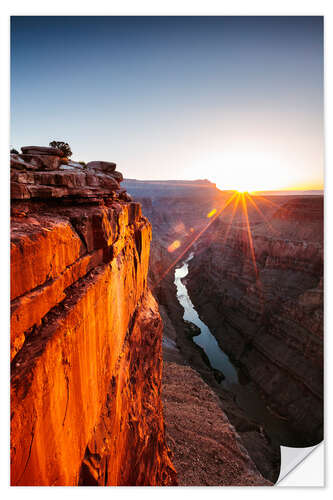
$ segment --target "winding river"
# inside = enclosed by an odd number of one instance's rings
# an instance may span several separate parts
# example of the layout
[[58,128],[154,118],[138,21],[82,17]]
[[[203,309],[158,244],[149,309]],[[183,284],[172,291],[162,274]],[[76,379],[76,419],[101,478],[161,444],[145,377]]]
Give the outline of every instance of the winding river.
[[230,359],[226,353],[224,353],[217,341],[205,323],[201,320],[190,299],[186,286],[182,281],[188,274],[188,262],[193,258],[194,254],[192,252],[187,259],[183,261],[179,267],[175,269],[175,278],[174,282],[177,288],[177,298],[184,310],[183,318],[197,326],[200,329],[201,333],[193,338],[193,341],[204,350],[209,360],[211,367],[220,371],[225,377],[220,384],[222,388],[226,389],[233,394],[239,407],[243,409],[247,416],[259,424],[263,426],[268,435],[275,441],[286,446],[304,446],[303,439],[297,437],[284,420],[275,415],[269,408],[264,400],[251,382],[244,377]]

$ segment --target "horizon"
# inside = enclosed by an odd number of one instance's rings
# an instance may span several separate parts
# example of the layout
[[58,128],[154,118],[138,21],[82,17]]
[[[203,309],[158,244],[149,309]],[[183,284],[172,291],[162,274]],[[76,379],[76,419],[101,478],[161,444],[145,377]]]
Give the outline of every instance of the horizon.
[[184,179],[148,179],[128,178],[124,177],[125,184],[128,180],[130,182],[149,183],[153,184],[164,183],[174,183],[175,186],[185,183],[188,184],[192,183],[198,186],[201,181],[205,187],[208,183],[213,185],[219,191],[223,193],[233,193],[242,192],[247,193],[253,196],[261,195],[272,196],[288,195],[293,196],[293,195],[314,196],[324,196],[325,189],[297,189],[289,188],[282,190],[267,190],[245,191],[240,191],[233,189],[221,189],[213,182],[208,179],[190,179],[192,180]]
[[203,174],[221,190],[266,191],[308,191],[323,190],[323,16],[283,16],[148,17],[12,16],[11,21],[11,141],[14,149],[29,144],[47,145],[52,139],[69,141],[75,160],[87,161],[103,159],[116,162],[126,178],[149,180],[196,180]]

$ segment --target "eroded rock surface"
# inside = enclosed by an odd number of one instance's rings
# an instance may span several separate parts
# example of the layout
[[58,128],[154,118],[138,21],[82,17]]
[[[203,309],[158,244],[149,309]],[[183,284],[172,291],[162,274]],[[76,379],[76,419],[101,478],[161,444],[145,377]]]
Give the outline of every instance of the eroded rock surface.
[[221,409],[218,397],[193,369],[188,366],[181,366],[175,363],[165,362],[163,370],[163,402],[164,406],[167,441],[169,446],[173,453],[173,462],[178,472],[179,484],[183,486],[237,486],[244,485],[267,486],[273,484],[263,478],[249,456],[234,428]]
[[116,170],[116,163],[99,161],[90,162],[84,167],[78,163],[63,157],[63,153],[55,148],[45,148],[28,146],[22,148],[23,154],[11,154],[11,199],[15,200],[26,199],[54,199],[73,200],[77,202],[84,202],[88,199],[95,201],[102,199],[122,199],[126,201],[130,201],[125,189],[120,187],[123,177],[121,173]]
[[[162,324],[156,303],[149,291],[147,281],[151,228],[138,203],[126,202],[117,189],[118,183],[108,175],[97,172],[83,173],[79,167],[73,167],[70,172],[13,170],[15,182],[29,193],[26,201],[14,196],[12,200],[11,287],[11,485],[177,485],[177,477],[165,442],[163,417],[160,397],[162,362],[161,354]],[[86,183],[96,185],[109,179],[110,184],[104,188],[97,187],[92,198]],[[53,200],[52,189],[64,191],[60,198]]]

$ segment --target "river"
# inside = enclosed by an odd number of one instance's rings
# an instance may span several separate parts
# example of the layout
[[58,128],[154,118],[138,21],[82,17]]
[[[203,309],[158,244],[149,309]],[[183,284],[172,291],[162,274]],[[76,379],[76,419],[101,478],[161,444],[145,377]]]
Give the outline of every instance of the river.
[[174,282],[177,288],[177,298],[184,310],[183,318],[197,326],[200,329],[201,333],[193,338],[193,341],[204,350],[209,360],[211,367],[220,371],[225,377],[220,384],[222,388],[232,392],[239,407],[243,409],[247,416],[262,426],[273,441],[286,446],[305,446],[304,439],[296,435],[294,431],[290,429],[286,421],[276,415],[270,410],[265,401],[251,381],[246,378],[232,362],[226,353],[224,353],[217,341],[205,323],[201,320],[190,299],[186,286],[182,281],[188,274],[188,262],[193,258],[194,254],[192,252],[181,264],[175,271],[175,278]]

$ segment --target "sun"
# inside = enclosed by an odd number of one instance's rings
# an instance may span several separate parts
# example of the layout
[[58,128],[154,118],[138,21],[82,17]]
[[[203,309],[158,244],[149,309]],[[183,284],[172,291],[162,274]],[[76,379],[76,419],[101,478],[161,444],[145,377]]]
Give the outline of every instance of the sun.
[[263,191],[281,189],[283,186],[288,185],[288,178],[286,178],[286,172],[281,159],[272,152],[262,151],[244,151],[241,147],[239,151],[211,152],[207,156],[206,161],[201,162],[201,170],[203,162],[207,168],[208,178],[215,182],[218,188],[222,190],[233,190],[242,193],[253,193],[257,191]]

